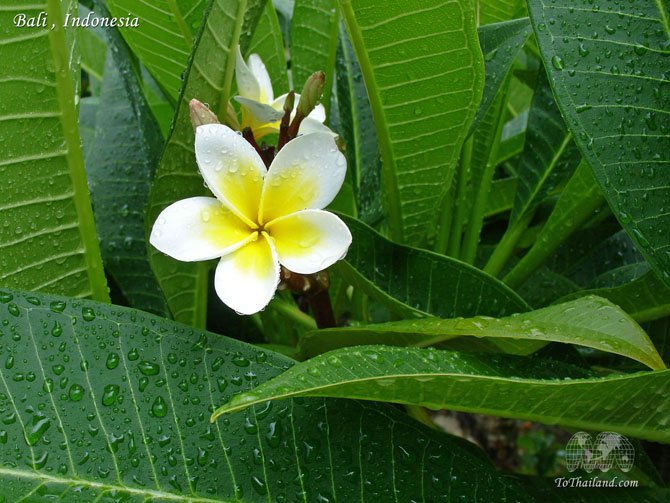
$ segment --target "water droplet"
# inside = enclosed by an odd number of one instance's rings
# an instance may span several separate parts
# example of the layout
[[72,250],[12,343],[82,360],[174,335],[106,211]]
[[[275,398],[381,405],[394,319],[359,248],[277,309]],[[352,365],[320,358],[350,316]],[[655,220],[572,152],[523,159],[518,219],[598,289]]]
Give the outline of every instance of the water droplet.
[[53,327],[51,331],[51,335],[55,337],[60,337],[62,334],[62,327],[59,321],[54,321],[54,323]]
[[102,405],[109,406],[113,405],[117,398],[120,390],[119,386],[115,384],[109,384],[104,387],[102,399]]
[[152,405],[151,411],[155,417],[161,418],[166,416],[168,409],[167,405],[164,399],[159,395],[155,399]]
[[49,418],[44,416],[34,416],[33,419],[32,424],[29,429],[26,430],[25,438],[28,445],[32,446],[36,445],[41,438],[44,433],[50,428],[51,422]]
[[88,322],[95,320],[96,316],[96,315],[93,309],[89,307],[85,307],[83,308],[82,309],[82,316],[85,321],[90,321]]
[[50,303],[50,307],[51,311],[56,312],[58,313],[63,312],[66,307],[66,303],[62,301],[53,301]]
[[119,364],[120,360],[119,354],[115,353],[111,353],[107,356],[106,363],[106,367],[111,370],[115,369]]
[[83,398],[85,390],[82,386],[77,384],[74,384],[70,387],[68,395],[71,401],[79,401]]
[[564,63],[561,57],[557,55],[555,55],[551,58],[551,62],[553,67],[558,70],[563,70],[564,68]]
[[160,366],[155,363],[147,361],[143,361],[137,365],[140,371],[143,375],[148,376],[158,375],[160,371]]

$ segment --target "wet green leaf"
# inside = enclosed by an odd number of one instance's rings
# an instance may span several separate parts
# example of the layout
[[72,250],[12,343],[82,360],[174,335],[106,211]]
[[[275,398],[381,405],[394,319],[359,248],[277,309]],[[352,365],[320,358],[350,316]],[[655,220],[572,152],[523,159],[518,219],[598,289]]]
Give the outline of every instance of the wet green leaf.
[[326,76],[323,95],[321,102],[325,106],[326,110],[330,110],[330,100],[334,80],[335,62],[338,40],[338,29],[340,18],[337,0],[296,0],[293,12],[291,27],[291,50],[292,72],[295,91],[299,93],[307,79],[311,74],[317,71],[324,71]]
[[[102,300],[109,300],[86,180],[78,122],[79,73],[80,69],[74,30],[63,30],[61,19],[67,14],[76,15],[77,1],[51,2],[42,6],[48,17],[48,23],[55,23],[57,28],[50,30],[39,26],[0,30],[0,45],[3,63],[0,72],[0,178],[0,208],[3,224],[0,228],[0,285]],[[0,10],[0,26],[11,27],[17,12],[15,8]]]
[[637,279],[617,286],[588,289],[571,294],[565,298],[575,298],[588,295],[597,295],[608,299],[619,306],[628,313],[637,321],[641,323],[658,319],[670,315],[670,289],[654,272],[650,271]]
[[341,135],[345,143],[345,153],[347,157],[348,176],[352,179],[355,188],[358,216],[363,221],[369,225],[378,224],[383,218],[382,195],[380,187],[381,162],[368,95],[356,57],[343,24],[340,28],[340,42],[337,53],[337,89],[338,109],[341,126]]
[[272,2],[267,2],[265,7],[262,12],[247,51],[247,55],[255,53],[260,56],[270,76],[273,87],[275,98],[289,91],[284,43],[278,21],[276,12]]
[[137,17],[140,27],[124,26],[119,28],[125,40],[173,102],[177,101],[182,83],[182,76],[185,69],[205,11],[208,4],[207,0],[179,0],[163,1],[153,4],[148,2],[132,0],[107,0],[106,4],[113,15],[119,17]]
[[369,97],[383,163],[382,186],[385,194],[387,219],[392,239],[398,242],[421,244],[434,229],[441,212],[435,210],[443,204],[453,177],[461,146],[480,99],[484,79],[483,60],[477,39],[474,7],[471,1],[444,2],[432,0],[415,5],[404,2],[379,2],[371,0],[341,1],[341,11],[364,78]]
[[478,31],[479,40],[484,57],[485,71],[485,80],[482,99],[475,118],[470,128],[471,134],[483,118],[499,92],[501,87],[507,76],[518,53],[532,32],[528,18],[514,20],[482,26]]
[[550,76],[558,104],[583,155],[588,161],[614,214],[662,280],[670,285],[670,217],[667,204],[670,199],[670,175],[665,154],[670,146],[670,75],[668,71],[668,58],[670,54],[670,32],[668,3],[660,0],[642,0],[634,2],[615,2],[597,7],[588,0],[560,0],[550,3],[532,0],[528,4],[540,51]]
[[503,279],[504,282],[514,288],[522,283],[573,233],[589,220],[604,202],[601,191],[594,178],[591,170],[586,162],[582,161],[562,192],[551,214],[542,228],[531,248],[524,256]]
[[454,259],[425,250],[395,244],[381,236],[360,221],[341,215],[353,234],[353,242],[345,259],[336,265],[336,269],[348,282],[361,289],[399,315],[412,318],[430,315],[447,318],[461,316],[465,317],[478,315],[501,316],[528,310],[529,306],[513,291],[500,282],[474,267]]
[[158,125],[145,99],[136,75],[130,65],[129,53],[123,44],[118,44],[109,54],[97,112],[95,132],[86,160],[87,172],[104,265],[132,307],[167,316],[168,310],[163,295],[149,265],[144,220],[151,180],[162,149],[163,139]]
[[525,313],[517,314],[501,319],[482,316],[462,319],[443,319],[429,318],[418,320],[410,320],[363,326],[326,329],[307,334],[300,342],[302,356],[308,357],[345,346],[375,344],[427,347],[458,337],[471,336],[478,337],[568,343],[592,348],[625,356],[639,361],[656,370],[666,367],[646,333],[621,309],[605,299],[592,296],[587,296],[576,300]]
[[[246,409],[250,406],[272,400],[301,396],[344,397],[424,406],[433,409],[449,409],[523,419],[581,429],[608,430],[649,440],[670,442],[670,389],[670,370],[594,377],[575,367],[547,360],[497,355],[481,355],[431,349],[399,348],[380,346],[361,346],[332,351],[297,365],[251,391],[236,396],[216,410],[213,417]],[[631,400],[621,400],[622,396],[634,399],[635,414],[631,414]]]
[[64,298],[0,291],[0,363],[0,495],[8,501],[45,501],[55,499],[85,503],[110,499],[137,502],[152,500],[201,503],[291,501],[298,493],[303,501],[353,501],[361,498],[408,501],[422,489],[428,502],[446,493],[465,499],[529,501],[514,483],[500,477],[477,449],[465,441],[429,429],[390,407],[351,401],[314,399],[265,404],[212,425],[208,418],[215,405],[274,377],[295,363],[289,358],[227,338],[187,327],[136,310]]
[[524,2],[521,0],[478,0],[479,10],[479,23],[482,25],[486,25],[490,23],[503,22],[511,19],[521,12]]

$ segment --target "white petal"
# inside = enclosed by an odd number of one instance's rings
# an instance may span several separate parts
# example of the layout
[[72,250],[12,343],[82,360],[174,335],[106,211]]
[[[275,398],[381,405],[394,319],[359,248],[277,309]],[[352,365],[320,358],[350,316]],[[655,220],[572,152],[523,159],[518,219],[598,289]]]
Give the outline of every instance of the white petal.
[[260,101],[261,95],[261,86],[250,68],[246,64],[241,53],[239,45],[236,46],[236,69],[235,73],[239,96],[258,101]]
[[251,114],[254,121],[260,123],[273,123],[279,121],[283,115],[283,111],[276,109],[269,105],[253,100],[236,95],[235,100],[241,105],[246,108],[246,111]]
[[209,124],[200,126],[196,130],[195,147],[196,159],[200,170],[210,190],[232,211],[252,226],[256,223],[263,181],[267,170],[262,160],[256,151],[243,137],[224,125],[220,124]]
[[301,135],[315,133],[319,132],[329,134],[334,137],[339,136],[331,130],[325,125],[318,121],[313,119],[309,116],[301,122],[298,133]]
[[338,149],[332,135],[324,133],[314,133],[301,136],[287,143],[279,152],[272,163],[264,182],[259,219],[266,223],[276,218],[306,209],[322,209],[332,201],[339,191],[344,180],[346,169],[346,159]]
[[[309,118],[323,123],[326,118],[326,114],[324,106],[321,104],[317,104],[312,112],[308,116]],[[276,99],[270,105],[277,110],[283,110],[284,104],[286,100],[287,94],[283,94]],[[295,97],[294,106],[291,117],[292,119],[295,115],[295,112],[300,99],[300,94],[295,93]]]
[[352,241],[352,236],[349,230],[342,220],[330,212],[319,210],[304,210],[275,220],[265,227],[273,241],[281,264],[291,271],[303,274],[311,274],[325,269],[344,257]]
[[276,252],[271,242],[264,236],[254,241],[249,243],[232,253],[223,257],[217,267],[215,274],[215,289],[218,295],[224,303],[236,311],[243,314],[253,314],[263,309],[273,297],[280,279],[280,270]]
[[314,120],[324,123],[326,118],[326,113],[325,108],[322,104],[318,103],[312,111],[307,117]]
[[271,80],[267,70],[261,58],[256,54],[251,54],[248,59],[248,67],[258,83],[260,90],[259,102],[270,104],[274,99],[273,90]]
[[196,261],[207,260],[220,257],[242,246],[253,234],[250,228],[235,215],[222,205],[220,201],[214,198],[204,197],[194,197],[175,202],[163,210],[154,224],[150,237],[150,243],[160,251],[178,260],[185,261]]

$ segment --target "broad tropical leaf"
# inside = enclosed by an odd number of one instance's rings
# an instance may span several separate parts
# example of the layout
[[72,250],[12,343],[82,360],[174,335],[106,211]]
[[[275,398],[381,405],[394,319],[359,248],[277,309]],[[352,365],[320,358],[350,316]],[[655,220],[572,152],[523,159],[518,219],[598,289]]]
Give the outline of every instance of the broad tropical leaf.
[[463,319],[441,319],[431,318],[393,322],[363,326],[336,328],[316,331],[306,335],[300,343],[302,356],[307,357],[345,346],[378,344],[422,347],[433,346],[457,337],[469,336],[491,338],[569,343],[619,354],[636,360],[656,370],[666,367],[648,336],[626,312],[605,299],[593,296],[588,296],[576,300],[500,319],[482,316]]
[[331,93],[333,86],[336,54],[338,43],[338,30],[340,19],[338,4],[338,0],[296,0],[293,12],[291,27],[291,54],[293,83],[296,92],[300,92],[307,78],[316,71],[325,71],[326,79],[322,100],[323,105],[329,110]]
[[515,174],[518,179],[516,195],[506,232],[485,268],[488,273],[496,276],[501,271],[529,223],[537,207],[548,193],[571,177],[580,160],[579,153],[554,101],[546,74],[541,70],[530,109],[524,149],[515,168]]
[[522,11],[524,3],[522,0],[478,0],[479,10],[479,23],[482,25],[486,25],[490,23],[502,22],[507,21],[513,18]]
[[19,32],[6,27],[13,27],[13,19],[23,7],[15,5],[0,9],[0,53],[3,63],[0,72],[0,159],[0,210],[4,224],[0,228],[0,285],[9,287],[105,300],[109,299],[89,196],[78,124],[78,107],[74,97],[79,95],[79,63],[74,30],[63,30],[63,20],[66,14],[77,16],[77,1],[64,1],[33,2],[31,12],[46,11],[49,25],[54,22],[55,28],[25,27]]
[[145,99],[135,73],[130,66],[129,54],[122,43],[118,43],[108,56],[97,114],[95,133],[86,161],[87,171],[104,264],[107,271],[112,277],[131,306],[140,309],[158,314],[167,315],[168,311],[163,295],[149,265],[144,219],[153,172],[160,156],[163,140],[159,127]]
[[348,165],[348,174],[352,180],[355,189],[358,217],[368,225],[377,225],[383,218],[382,196],[380,186],[381,162],[369,100],[361,72],[352,47],[343,24],[340,28],[340,43],[337,54],[337,89],[338,109],[341,127],[341,134],[345,142]]
[[627,283],[607,288],[606,287],[582,290],[566,297],[575,298],[586,295],[597,295],[608,299],[619,306],[637,321],[641,323],[658,319],[670,315],[670,288],[651,270],[639,278]]
[[[432,349],[400,348],[380,346],[362,346],[335,350],[299,364],[251,391],[236,396],[215,411],[213,418],[272,400],[301,396],[344,397],[424,406],[433,409],[448,409],[489,414],[578,428],[613,431],[650,440],[670,442],[670,370],[594,377],[575,367],[547,360],[530,360],[519,357],[462,353]],[[631,414],[630,402],[621,397],[634,397],[636,413]]]
[[247,51],[248,54],[256,53],[260,56],[268,71],[276,97],[289,91],[289,88],[284,44],[276,12],[272,3],[268,1],[260,17]]
[[485,62],[485,79],[482,99],[475,118],[470,128],[471,134],[483,118],[499,92],[506,78],[519,51],[523,46],[532,31],[528,18],[523,18],[516,20],[492,24],[479,28],[478,35]]
[[[0,497],[7,501],[60,499],[64,501],[91,502],[112,499],[127,501],[178,501],[200,503],[293,500],[297,493],[302,501],[347,501],[362,497],[406,501],[423,491],[428,502],[447,492],[467,500],[527,500],[523,493],[496,473],[490,464],[467,442],[425,428],[398,411],[383,405],[318,399],[266,404],[213,425],[208,418],[215,405],[278,375],[294,363],[286,357],[217,335],[203,332],[131,309],[63,298],[3,291],[0,295],[1,346],[0,391],[0,444]],[[396,462],[387,462],[391,450]]]
[[124,17],[129,16],[138,18],[141,29],[125,26],[120,28],[121,33],[133,50],[173,102],[177,101],[182,82],[182,75],[185,68],[208,2],[204,0],[153,0],[149,2],[132,0],[106,0],[107,5],[113,16]]
[[670,215],[667,204],[670,199],[670,171],[666,154],[670,146],[670,75],[667,70],[670,53],[670,12],[666,0],[642,0],[631,3],[619,2],[595,6],[588,0],[559,0],[549,3],[530,0],[528,5],[540,50],[551,78],[557,102],[583,155],[588,161],[614,214],[660,277],[670,286]]
[[383,163],[382,178],[386,201],[387,218],[391,236],[395,241],[421,245],[429,233],[434,231],[440,208],[447,196],[465,135],[480,100],[484,77],[483,60],[478,44],[473,2],[463,0],[444,2],[437,0],[423,0],[411,4],[398,0],[379,2],[371,0],[341,1],[341,9],[367,88]]
[[514,288],[524,282],[558,247],[563,242],[593,216],[600,206],[604,204],[604,200],[590,168],[586,162],[582,161],[562,192],[551,214],[529,250],[526,254],[502,280]]
[[446,318],[482,315],[501,316],[528,310],[529,306],[513,291],[500,282],[472,266],[451,258],[428,251],[395,244],[381,236],[364,224],[352,218],[341,215],[351,231],[354,240],[345,259],[336,266],[338,272],[344,276],[348,282],[361,289],[399,315],[406,317],[420,317],[431,315]]
[[[150,229],[161,210],[177,200],[207,193],[203,185],[203,180],[197,169],[193,147],[194,135],[189,113],[188,101],[195,97],[205,103],[223,119],[231,92],[235,62],[235,46],[239,42],[245,52],[253,30],[265,4],[265,0],[220,0],[213,3],[207,14],[205,25],[195,46],[171,132],[161,158],[151,190],[146,224]],[[175,320],[201,327],[205,326],[208,273],[208,263],[180,263],[150,247],[149,254],[152,267],[166,298],[169,307]]]

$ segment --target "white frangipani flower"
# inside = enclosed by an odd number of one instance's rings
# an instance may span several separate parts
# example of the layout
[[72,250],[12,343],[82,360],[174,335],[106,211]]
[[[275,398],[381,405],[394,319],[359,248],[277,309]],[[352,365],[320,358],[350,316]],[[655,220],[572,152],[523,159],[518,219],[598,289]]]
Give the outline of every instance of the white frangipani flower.
[[289,142],[279,151],[268,170],[255,149],[236,132],[222,124],[207,124],[196,128],[195,153],[201,174],[216,198],[196,197],[178,201],[164,209],[153,226],[150,243],[163,253],[182,261],[199,261],[222,257],[215,272],[215,290],[224,303],[239,313],[252,314],[264,308],[272,298],[280,280],[280,264],[294,273],[311,274],[327,268],[345,255],[352,239],[349,229],[336,215],[323,210],[339,192],[345,176],[346,162],[331,134],[315,133],[301,136]]
[[[242,57],[239,46],[237,46],[236,69],[235,73],[239,95],[234,98],[241,105],[242,119],[242,128],[250,127],[257,139],[269,134],[278,132],[287,94],[282,95],[275,99],[270,78],[266,68],[260,57],[256,54],[251,54],[247,63]],[[297,134],[305,134],[315,132],[334,134],[328,127],[323,124],[326,118],[325,108],[321,104],[317,104],[312,112],[302,120]],[[291,119],[294,117],[300,95],[296,93]]]

